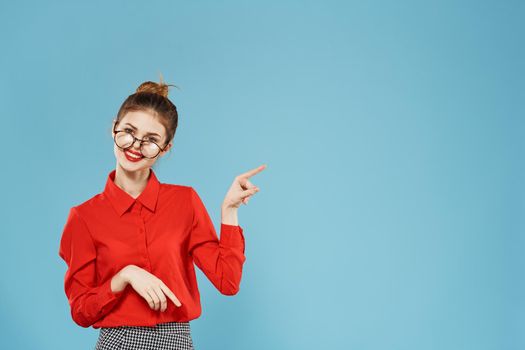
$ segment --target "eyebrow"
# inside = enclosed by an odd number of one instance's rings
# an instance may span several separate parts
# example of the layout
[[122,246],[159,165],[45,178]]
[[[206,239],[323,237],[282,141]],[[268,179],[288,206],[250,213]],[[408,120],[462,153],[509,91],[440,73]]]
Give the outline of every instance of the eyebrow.
[[[148,135],[156,135],[160,137],[158,138],[162,137],[160,135],[156,133],[149,132],[145,134]],[[124,124],[127,125],[128,125],[135,130],[137,130],[137,128],[128,122]]]

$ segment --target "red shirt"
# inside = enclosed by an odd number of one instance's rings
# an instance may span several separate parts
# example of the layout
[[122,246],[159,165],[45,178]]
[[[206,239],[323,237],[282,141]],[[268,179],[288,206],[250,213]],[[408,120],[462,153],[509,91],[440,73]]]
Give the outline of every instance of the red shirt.
[[[244,254],[245,246],[243,231],[240,226],[221,223],[219,240],[212,222],[202,201],[194,189],[188,186],[160,183],[151,168],[147,185],[141,194],[135,199],[114,183],[115,169],[110,172],[103,192],[80,204],[71,208],[60,240],[59,255],[68,265],[64,280],[64,287],[70,306],[73,320],[82,327],[151,326],[165,322],[186,322],[201,316],[200,296],[197,284],[194,263],[199,267],[215,287],[224,295],[235,295],[239,290],[243,265],[246,259]],[[183,306],[178,307],[167,297],[167,309],[163,312],[151,309],[146,301],[128,284],[123,291],[115,293],[111,292],[111,280],[116,273],[129,264],[137,265],[161,279],[175,294]]]

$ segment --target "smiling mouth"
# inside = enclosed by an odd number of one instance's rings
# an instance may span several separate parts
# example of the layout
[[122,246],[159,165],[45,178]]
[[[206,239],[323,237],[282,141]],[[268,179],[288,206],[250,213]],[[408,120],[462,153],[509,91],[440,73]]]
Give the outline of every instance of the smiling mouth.
[[128,150],[124,151],[125,154],[127,159],[131,161],[137,161],[142,159],[143,157],[140,153],[138,154],[134,152]]

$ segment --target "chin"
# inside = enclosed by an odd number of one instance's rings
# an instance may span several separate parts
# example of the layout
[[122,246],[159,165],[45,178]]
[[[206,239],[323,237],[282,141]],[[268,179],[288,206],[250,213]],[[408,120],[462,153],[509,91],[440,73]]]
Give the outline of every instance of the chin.
[[129,164],[129,162],[119,160],[118,165],[123,169],[128,172],[134,172],[143,170],[147,169],[151,167],[150,165],[140,164],[142,165],[134,164]]

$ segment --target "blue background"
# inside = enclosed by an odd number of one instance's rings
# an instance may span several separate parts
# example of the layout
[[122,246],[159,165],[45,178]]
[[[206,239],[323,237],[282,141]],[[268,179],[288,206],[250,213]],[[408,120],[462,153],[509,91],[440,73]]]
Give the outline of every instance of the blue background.
[[524,4],[518,1],[181,1],[89,1],[16,1],[0,5],[0,112],[3,127],[2,204],[2,290],[0,322],[4,349],[93,349],[99,331],[73,324],[62,285],[66,266],[58,255],[58,244],[69,208],[102,191],[107,175],[115,166],[110,123],[124,99],[144,81],[163,79],[181,89],[170,88],[170,97],[179,109],[180,121],[172,153],[155,166],[160,181],[194,186],[200,193],[217,227],[220,222],[220,204],[235,175],[266,163],[269,167],[252,179],[262,190],[239,210],[240,225],[245,229],[247,259],[238,296],[222,296],[198,269],[204,314],[190,323],[196,349],[525,349],[524,106]]

